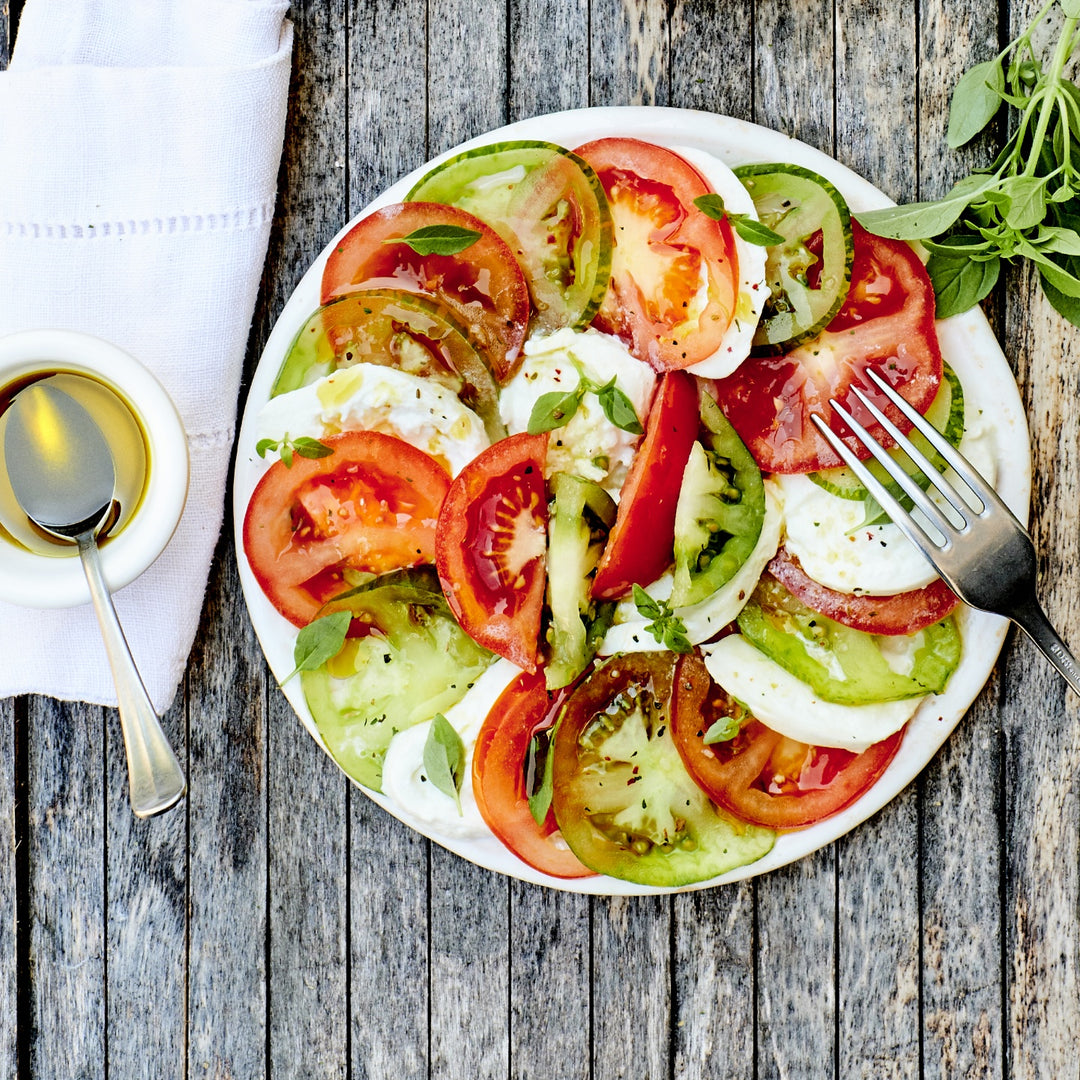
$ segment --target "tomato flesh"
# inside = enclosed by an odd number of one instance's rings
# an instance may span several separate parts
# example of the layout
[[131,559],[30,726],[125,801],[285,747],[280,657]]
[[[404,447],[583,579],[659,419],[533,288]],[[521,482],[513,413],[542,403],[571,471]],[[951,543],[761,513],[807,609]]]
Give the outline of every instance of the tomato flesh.
[[944,367],[934,325],[934,292],[922,263],[908,244],[873,236],[853,222],[854,260],[851,286],[844,305],[820,336],[781,357],[750,357],[732,375],[717,381],[718,402],[765,472],[800,473],[836,467],[843,464],[809,419],[815,413],[825,418],[861,459],[870,456],[828,405],[834,397],[885,446],[894,445],[850,390],[856,385],[905,432],[912,426],[865,375],[870,367],[921,412],[926,412],[937,393]]
[[693,206],[694,199],[711,192],[708,182],[686,160],[670,150],[629,138],[596,139],[575,151],[594,168],[606,192],[614,224],[615,243],[610,284],[594,325],[623,338],[636,356],[660,370],[682,369],[711,356],[719,347],[732,320],[738,297],[738,261],[733,235],[727,219],[715,221]]
[[635,456],[622,491],[617,518],[601,558],[591,589],[594,598],[613,599],[628,592],[635,583],[644,587],[656,580],[673,561],[676,508],[684,471],[698,431],[698,391],[693,377],[687,373],[674,371],[662,375],[647,421],[645,436]]
[[348,587],[344,574],[351,570],[377,574],[434,561],[436,519],[451,481],[444,468],[422,451],[390,435],[373,432],[345,432],[322,440],[334,452],[320,459],[294,457],[291,469],[279,460],[263,476],[249,500],[243,528],[243,546],[255,578],[276,609],[297,626],[305,626],[317,615],[322,604]]
[[519,434],[495,443],[464,468],[450,487],[438,519],[435,538],[436,565],[449,605],[463,628],[477,642],[528,671],[535,672],[545,580],[547,510],[544,469],[547,433],[539,435]]
[[[752,717],[711,680],[703,662],[695,654],[679,660],[672,720],[675,744],[689,773],[709,797],[746,821],[777,830],[802,829],[849,806],[876,782],[899,750],[903,729],[857,754],[844,749],[811,746],[779,734]],[[743,722],[735,737],[710,744],[704,739],[715,723],[725,724],[732,717]]]
[[[321,300],[323,304],[360,289],[394,289],[428,296],[446,305],[467,330],[472,340],[483,351],[499,384],[506,383],[518,366],[530,314],[530,299],[524,276],[508,245],[487,225],[459,208],[419,202],[393,205],[377,211],[357,223],[336,246],[327,261],[322,278]],[[480,233],[480,239],[457,254],[420,254],[401,240],[418,229],[431,225],[450,225]]]
[[525,775],[530,745],[534,737],[550,730],[569,691],[565,688],[548,694],[543,672],[523,674],[503,692],[488,715],[477,738],[473,761],[473,788],[480,814],[494,833],[512,852],[533,868],[558,878],[579,878],[596,873],[584,866],[562,840],[553,810],[549,807],[543,825],[536,821],[529,805],[530,787],[537,785],[537,778]]
[[811,579],[802,568],[797,558],[782,547],[767,567],[768,572],[806,606],[841,624],[870,634],[893,635],[912,634],[942,620],[956,608],[960,601],[942,580],[938,579],[923,588],[897,594],[878,596],[847,594],[830,589]]

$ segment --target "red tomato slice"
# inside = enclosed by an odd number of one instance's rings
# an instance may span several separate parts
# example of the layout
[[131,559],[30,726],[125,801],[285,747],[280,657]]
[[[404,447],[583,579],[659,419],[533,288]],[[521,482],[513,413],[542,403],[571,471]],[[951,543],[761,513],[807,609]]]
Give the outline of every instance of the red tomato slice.
[[435,539],[436,565],[445,595],[461,626],[475,641],[530,672],[535,671],[545,582],[547,506],[544,471],[548,435],[518,434],[495,443],[467,465],[451,484],[438,520]]
[[488,715],[478,735],[473,761],[473,788],[480,813],[495,835],[516,855],[533,868],[555,877],[572,878],[592,876],[595,872],[584,866],[563,842],[551,807],[542,826],[536,823],[528,803],[530,789],[539,786],[540,777],[526,777],[529,746],[534,736],[552,727],[570,688],[566,687],[548,695],[544,673],[523,673],[504,691]]
[[829,398],[835,397],[886,446],[893,444],[850,390],[855,384],[905,432],[912,427],[885,398],[864,373],[871,368],[923,413],[936,395],[942,376],[942,358],[934,326],[934,293],[924,267],[908,243],[872,236],[853,221],[854,259],[850,292],[844,306],[820,336],[785,356],[748,358],[733,374],[717,382],[719,404],[764,471],[800,474],[843,464],[809,419],[813,412],[827,418],[834,431],[845,437],[861,459],[869,456],[829,407]]
[[680,659],[671,721],[674,740],[689,773],[710,798],[746,821],[776,829],[804,828],[847,807],[874,784],[897,752],[903,735],[902,729],[859,754],[842,749],[813,746],[782,736],[751,717],[732,740],[708,745],[703,738],[716,720],[746,712],[712,681],[704,664],[695,654]]
[[[509,379],[518,366],[530,314],[529,293],[523,273],[508,245],[485,223],[456,207],[417,202],[393,205],[377,211],[357,223],[335,247],[324,268],[321,291],[322,304],[360,289],[390,288],[425,295],[445,304],[457,317],[489,361],[495,378],[502,384]],[[408,244],[394,241],[431,225],[450,225],[479,232],[481,239],[454,255],[418,254]]]
[[658,578],[673,561],[675,511],[683,475],[699,426],[698,390],[694,378],[685,372],[669,372],[661,377],[646,424],[646,433],[632,463],[621,494],[617,517],[598,566],[591,590],[593,597],[611,600],[628,592],[634,583],[644,587]]
[[[622,338],[637,356],[659,370],[682,369],[707,358],[717,350],[733,318],[738,295],[738,263],[733,234],[726,218],[716,222],[692,205],[695,198],[712,192],[708,182],[684,159],[670,150],[630,138],[608,138],[590,142],[575,151],[594,168],[607,194],[614,224],[611,285],[593,325]],[[707,296],[703,307],[698,297],[703,281],[707,281]]]
[[806,606],[842,624],[868,633],[886,635],[912,634],[944,619],[959,603],[958,599],[940,578],[922,589],[882,596],[848,594],[829,589],[809,577],[795,557],[782,547],[766,569]]
[[390,435],[365,431],[344,433],[322,440],[334,453],[316,460],[296,456],[290,469],[279,460],[263,475],[248,504],[243,529],[243,547],[258,583],[278,611],[297,626],[304,626],[315,618],[324,602],[348,588],[342,573],[347,569],[379,573],[434,561],[436,518],[451,482],[444,468],[422,451]]

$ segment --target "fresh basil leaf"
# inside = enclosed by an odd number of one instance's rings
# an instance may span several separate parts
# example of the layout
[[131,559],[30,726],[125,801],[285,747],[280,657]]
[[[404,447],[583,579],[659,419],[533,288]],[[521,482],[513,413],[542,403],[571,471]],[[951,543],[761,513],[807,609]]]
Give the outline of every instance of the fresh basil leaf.
[[433,718],[423,750],[423,765],[427,776],[437,789],[455,800],[459,815],[463,815],[459,793],[464,777],[465,747],[458,733],[440,712]]
[[955,149],[963,145],[983,130],[996,114],[1002,103],[1002,96],[1005,91],[1005,77],[1000,60],[995,58],[975,65],[965,72],[954,89],[951,100],[947,139],[950,148]]
[[292,442],[292,447],[299,456],[309,459],[320,459],[332,455],[334,452],[332,448],[313,438],[307,437],[300,437]]
[[990,293],[997,281],[1000,269],[1000,258],[977,262],[965,257],[957,258],[933,253],[927,263],[927,271],[934,289],[936,298],[936,317],[943,318],[966,311],[981,301]]
[[1045,180],[1035,176],[1016,176],[1003,181],[1002,188],[1009,196],[1009,205],[1004,210],[1005,222],[1016,231],[1023,231],[1034,227],[1042,222],[1046,215],[1046,201]]
[[754,245],[767,247],[784,243],[785,238],[758,221],[746,215],[733,215],[732,220],[736,233],[745,241]]
[[949,257],[956,258],[962,255],[970,257],[990,250],[992,243],[979,234],[966,232],[958,232],[941,237],[936,240],[925,240],[921,242],[930,254],[939,254]]
[[279,454],[280,459],[286,468],[291,468],[293,463],[293,449],[292,445],[287,439],[280,443]]
[[1041,283],[1044,295],[1053,308],[1074,326],[1080,328],[1080,298],[1069,296],[1058,290],[1043,274]]
[[626,394],[617,387],[614,379],[598,389],[596,393],[602,409],[607,419],[616,427],[631,434],[640,435],[644,431],[632,403]]
[[258,441],[255,448],[257,453],[260,458],[264,458],[267,452],[276,449],[278,445],[277,440],[265,438]]
[[544,826],[553,797],[553,779],[554,749],[552,743],[553,731],[544,731],[536,734],[530,742],[529,751],[530,760],[534,762],[543,755],[544,764],[541,784],[528,798],[528,804],[533,818],[539,826]]
[[1035,245],[1045,252],[1053,252],[1057,254],[1073,256],[1080,256],[1080,235],[1074,229],[1057,226],[1040,227],[1034,241]]
[[648,619],[660,619],[663,615],[663,609],[660,603],[655,600],[638,584],[634,584],[632,588],[633,599],[638,613]]
[[722,220],[726,213],[723,199],[719,194],[709,193],[693,199],[693,205],[708,217],[717,221]]
[[1028,241],[1020,238],[1017,244],[1017,251],[1038,265],[1044,284],[1047,280],[1058,292],[1070,297],[1080,298],[1080,279],[1070,273]]
[[964,194],[958,196],[950,196],[938,202],[919,202],[856,214],[857,219],[861,225],[871,233],[893,239],[910,240],[920,240],[932,237],[944,232],[952,226],[971,200],[971,196]]
[[554,391],[541,395],[534,404],[527,428],[528,433],[534,435],[560,428],[568,424],[577,411],[584,393],[584,388],[579,385],[575,390],[567,392]]
[[675,615],[667,602],[658,602],[647,594],[639,585],[635,584],[633,588],[633,598],[639,614],[652,621],[645,626],[645,630],[651,634],[658,643],[677,653],[690,653],[693,647],[687,638],[685,626],[680,618]]
[[344,644],[352,616],[347,609],[317,618],[299,630],[294,647],[294,669],[279,685],[283,685],[299,672],[316,670],[337,654]]
[[734,716],[722,716],[711,725],[703,737],[703,742],[708,745],[729,741],[738,735],[742,727],[746,715],[738,715]]
[[422,227],[403,237],[384,239],[383,244],[405,243],[419,255],[453,255],[468,249],[480,239],[482,234],[478,231],[450,224],[437,224]]

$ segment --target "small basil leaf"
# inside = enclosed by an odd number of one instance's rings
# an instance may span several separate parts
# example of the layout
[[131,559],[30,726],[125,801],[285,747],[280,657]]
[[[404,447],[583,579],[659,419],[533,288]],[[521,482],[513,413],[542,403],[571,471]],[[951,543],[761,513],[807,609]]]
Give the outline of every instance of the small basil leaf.
[[934,289],[936,298],[936,317],[943,318],[966,311],[984,299],[992,290],[998,279],[1000,268],[1000,258],[976,262],[967,258],[954,258],[933,253],[927,263],[927,271]]
[[733,215],[732,220],[736,233],[745,241],[754,245],[767,247],[784,243],[785,238],[758,221],[745,215]]
[[576,413],[582,399],[584,391],[580,386],[574,390],[567,392],[554,391],[541,395],[534,404],[527,428],[528,433],[533,435],[557,429],[566,425]]
[[482,234],[478,231],[450,224],[437,224],[422,227],[403,237],[386,239],[383,243],[405,243],[419,255],[451,255],[459,253],[470,247],[480,239]]
[[344,644],[352,617],[350,611],[342,610],[316,619],[300,629],[294,647],[294,669],[282,682],[281,686],[299,672],[316,670],[337,654]]
[[949,148],[955,149],[963,145],[984,129],[996,114],[1002,103],[1002,96],[1005,90],[1005,78],[1000,60],[993,59],[973,66],[961,77],[952,95],[947,136]]
[[729,741],[739,735],[743,722],[744,716],[722,716],[713,723],[703,737],[703,742],[708,745]]
[[1005,211],[1005,221],[1013,230],[1020,231],[1032,228],[1041,223],[1046,215],[1046,197],[1045,180],[1035,176],[1017,176],[1004,181],[1003,186],[1011,200]]
[[613,381],[597,390],[598,400],[607,419],[616,427],[631,434],[638,435],[644,431],[632,403],[625,393],[618,388]]
[[967,194],[954,197],[949,196],[939,202],[919,202],[856,214],[859,223],[871,233],[893,239],[920,240],[935,236],[947,230],[957,219],[972,199]]
[[264,458],[267,452],[276,449],[278,445],[277,440],[265,438],[258,441],[255,448],[257,453],[260,458]]
[[693,205],[712,220],[722,220],[726,213],[724,202],[720,195],[713,193],[709,193],[698,197],[693,200]]
[[458,733],[440,712],[433,719],[423,750],[423,765],[427,776],[437,789],[455,800],[459,815],[463,815],[459,793],[464,778],[465,752],[464,745]]
[[528,798],[528,803],[532,816],[538,825],[544,826],[553,797],[553,776],[554,754],[551,742],[551,732],[540,732],[531,739],[529,750],[530,759],[536,761],[542,753],[544,757],[544,765],[541,784]]
[[280,459],[286,468],[291,468],[293,463],[293,448],[290,442],[286,440],[281,443],[279,451]]
[[633,599],[638,613],[647,618],[654,619],[662,618],[664,608],[655,600],[638,584],[633,584]]
[[292,447],[299,456],[309,459],[321,459],[334,453],[332,448],[313,438],[307,437],[300,437],[293,441]]

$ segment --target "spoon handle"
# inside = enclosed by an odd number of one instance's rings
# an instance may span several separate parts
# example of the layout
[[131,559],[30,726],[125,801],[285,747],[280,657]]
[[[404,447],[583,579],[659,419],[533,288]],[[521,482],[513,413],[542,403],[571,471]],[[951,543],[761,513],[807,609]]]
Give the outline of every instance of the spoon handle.
[[186,792],[186,782],[183,772],[150,701],[130,651],[103,575],[97,543],[90,532],[77,537],[79,550],[117,691],[119,713],[127,757],[132,812],[141,819],[172,808]]

